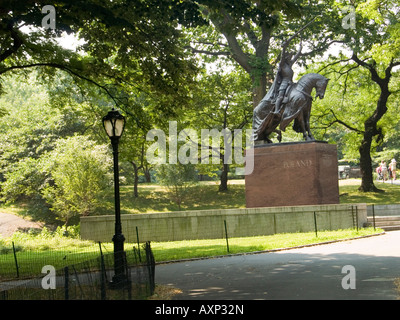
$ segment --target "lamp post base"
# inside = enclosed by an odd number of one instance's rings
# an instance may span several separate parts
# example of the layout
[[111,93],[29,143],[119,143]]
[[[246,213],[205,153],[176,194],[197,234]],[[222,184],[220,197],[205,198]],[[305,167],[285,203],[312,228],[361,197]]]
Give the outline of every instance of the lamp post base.
[[116,233],[113,237],[112,241],[114,242],[114,271],[115,273],[110,283],[110,287],[117,289],[122,289],[131,283],[130,282],[126,273],[127,271],[127,265],[126,254],[124,250],[124,244],[125,238],[122,233]]

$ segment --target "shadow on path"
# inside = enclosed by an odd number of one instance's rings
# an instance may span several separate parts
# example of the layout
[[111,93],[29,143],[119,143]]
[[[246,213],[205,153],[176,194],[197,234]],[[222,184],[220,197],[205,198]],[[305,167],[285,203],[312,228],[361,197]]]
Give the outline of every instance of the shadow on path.
[[[394,282],[395,278],[400,278],[400,231],[393,231],[377,237],[354,240],[331,244],[278,252],[246,255],[160,265],[156,266],[156,283],[173,286],[182,290],[182,294],[175,296],[175,300],[184,299],[208,299],[213,300],[238,299],[334,299],[371,299],[375,300],[384,299],[398,299],[398,294]],[[356,288],[344,290],[342,286],[342,280],[348,273],[342,273],[342,268],[347,265],[352,265],[355,269]]]

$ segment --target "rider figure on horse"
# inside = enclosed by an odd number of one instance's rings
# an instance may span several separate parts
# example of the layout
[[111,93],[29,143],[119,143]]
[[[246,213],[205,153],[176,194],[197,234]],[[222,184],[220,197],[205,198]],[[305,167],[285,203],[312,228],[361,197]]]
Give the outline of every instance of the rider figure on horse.
[[300,42],[300,47],[297,53],[293,57],[292,53],[286,51],[289,41],[286,41],[283,46],[283,49],[281,53],[281,59],[276,77],[280,77],[280,83],[278,91],[278,95],[275,104],[275,109],[272,113],[279,114],[281,110],[281,106],[287,89],[292,83],[294,73],[292,69],[293,65],[299,57],[301,53],[302,46]]

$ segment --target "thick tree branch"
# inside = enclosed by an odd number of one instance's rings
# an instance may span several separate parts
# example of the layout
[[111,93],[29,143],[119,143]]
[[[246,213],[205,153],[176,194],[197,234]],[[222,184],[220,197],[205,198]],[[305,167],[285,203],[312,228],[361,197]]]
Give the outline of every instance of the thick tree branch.
[[246,21],[244,22],[244,26],[246,30],[247,31],[245,31],[248,37],[254,48],[256,48],[257,47],[259,42],[257,37],[253,30],[251,28],[250,24]]
[[400,61],[396,61],[396,63],[393,58],[392,59],[388,67],[386,68],[385,73],[385,78],[388,79],[391,77],[391,72],[394,67],[400,65]]
[[380,77],[376,69],[373,64],[370,64],[368,63],[364,60],[359,59],[359,58],[356,53],[353,53],[351,59],[361,66],[362,66],[367,69],[368,69],[371,75],[371,79],[375,82],[381,87],[384,85],[383,79]]
[[329,123],[328,126],[330,126],[334,124],[334,123],[338,123],[342,125],[350,130],[360,134],[364,134],[364,131],[358,129],[354,127],[339,119],[336,115],[332,109],[330,109],[330,113],[333,115],[334,119],[334,120]]
[[0,54],[0,62],[4,61],[6,59],[13,54],[16,53],[21,46],[23,42],[17,31],[13,29],[13,23],[10,21],[7,26],[7,28],[10,33],[11,37],[13,40],[13,46],[12,44],[11,48],[6,49],[3,53]]
[[230,47],[232,56],[246,72],[251,73],[252,68],[249,62],[249,58],[242,49],[238,41],[235,36],[232,32],[228,32],[223,26],[231,22],[232,19],[226,11],[224,14],[224,21],[220,21],[215,18],[211,19],[212,23],[223,33]]

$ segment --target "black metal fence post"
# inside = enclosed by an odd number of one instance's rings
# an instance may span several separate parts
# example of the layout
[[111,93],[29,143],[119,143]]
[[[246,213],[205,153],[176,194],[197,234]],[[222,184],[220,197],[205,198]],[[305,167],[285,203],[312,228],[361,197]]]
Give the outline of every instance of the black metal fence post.
[[316,237],[318,237],[318,233],[317,222],[316,213],[314,210],[314,221],[315,231]]
[[17,278],[19,278],[19,267],[16,254],[15,246],[13,240],[12,242],[13,252],[15,263],[16,268]]
[[[90,260],[80,261],[63,266],[56,271],[57,277],[57,290],[39,290],[41,279],[43,282],[43,276],[37,276],[28,281],[20,283],[16,279],[15,284],[5,290],[0,290],[0,300],[15,300],[36,299],[40,300],[47,299],[51,300],[56,299],[74,300],[85,299],[141,299],[146,298],[154,294],[155,290],[155,259],[150,244],[149,240],[141,247],[143,255],[141,264],[138,260],[136,244],[133,247],[133,257],[127,255],[124,261],[124,272],[128,281],[129,286],[125,286],[118,291],[107,292],[113,263],[113,252],[107,253],[107,248],[102,246],[102,242],[98,242],[99,250]],[[18,251],[18,246],[14,244],[16,251]],[[10,249],[10,259],[12,253]],[[12,277],[16,277],[13,273]]]
[[229,254],[229,245],[228,238],[227,227],[226,220],[224,220],[225,233],[226,241],[227,251]]
[[64,294],[65,300],[69,300],[69,267],[67,266],[65,267],[64,268]]
[[358,233],[359,229],[358,231],[359,228],[358,223],[359,225],[358,220],[358,206],[356,206],[356,229]]
[[375,211],[374,204],[372,204],[372,210],[373,218],[373,222],[374,232],[376,230],[375,219]]
[[101,300],[105,300],[106,298],[106,272],[104,260],[104,257],[101,246],[101,242],[99,240],[100,258],[101,269],[100,276],[100,294]]
[[138,252],[139,262],[141,262],[140,246],[139,235],[138,228],[136,225],[136,234],[137,238]]
[[353,230],[356,226],[356,217],[354,211],[354,207],[352,204],[351,208],[351,212],[352,218]]
[[153,295],[155,290],[155,262],[154,255],[153,255],[150,243],[150,241],[146,241],[145,246],[146,260],[146,264],[148,269],[150,286],[150,295]]

